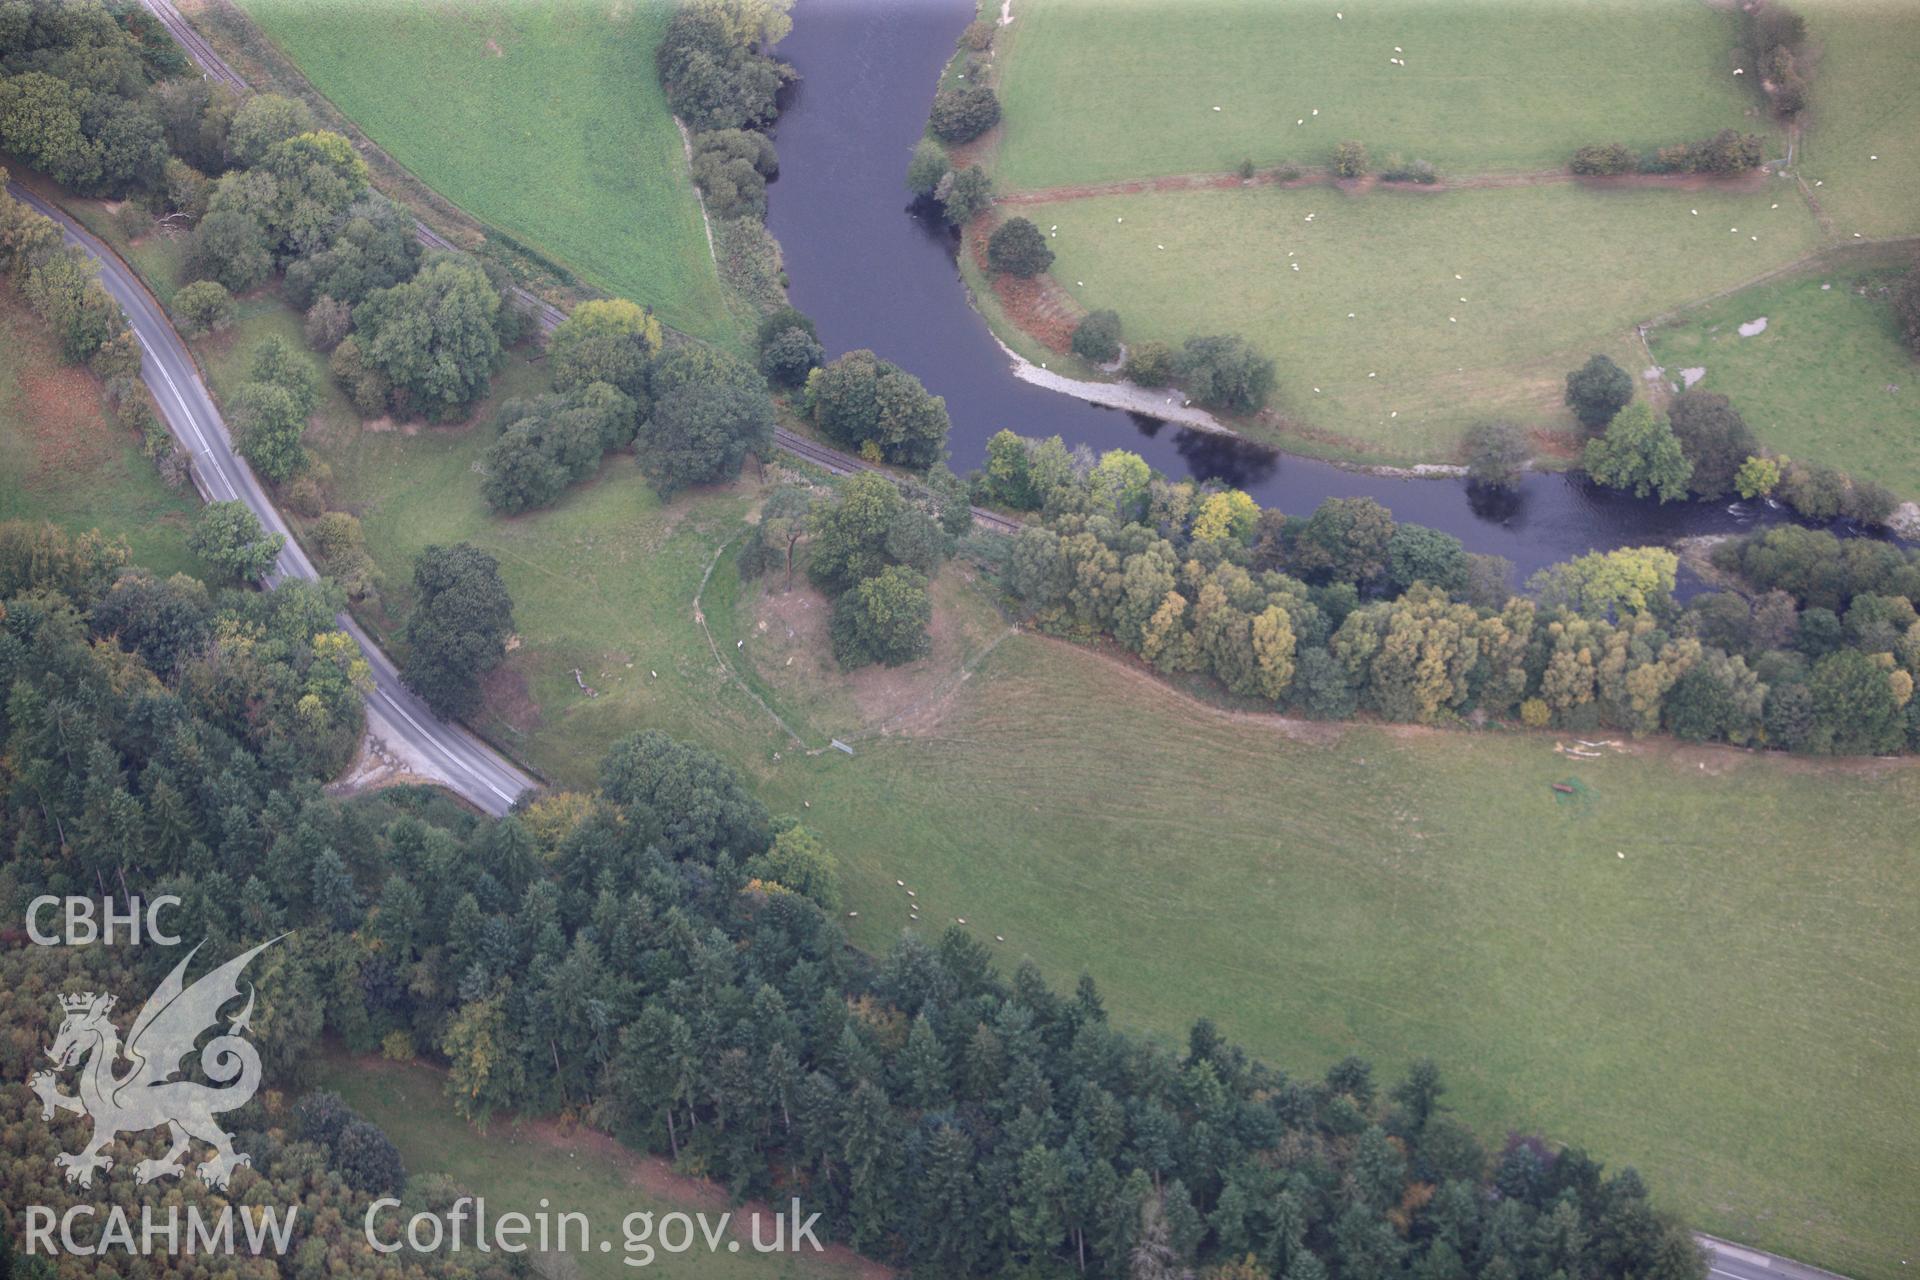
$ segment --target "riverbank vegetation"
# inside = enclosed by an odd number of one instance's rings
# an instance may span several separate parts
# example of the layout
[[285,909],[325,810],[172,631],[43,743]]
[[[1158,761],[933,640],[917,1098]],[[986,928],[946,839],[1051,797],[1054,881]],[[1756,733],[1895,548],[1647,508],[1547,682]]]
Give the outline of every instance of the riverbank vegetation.
[[866,349],[850,352],[808,373],[800,403],[809,420],[829,441],[874,462],[886,462],[920,471],[944,464],[949,424],[944,398],[929,394],[918,378]]
[[[1007,467],[988,481],[994,497],[1045,509],[1046,525],[1022,532],[1008,559],[1004,583],[1044,630],[1111,640],[1166,675],[1204,672],[1235,695],[1326,720],[1365,711],[1393,721],[1443,724],[1492,719],[1579,732],[1620,731],[1825,753],[1883,754],[1920,750],[1920,626],[1911,601],[1920,595],[1920,559],[1882,542],[1843,545],[1827,534],[1797,528],[1770,532],[1725,553],[1754,580],[1757,599],[1715,594],[1683,608],[1673,600],[1676,555],[1654,547],[1596,553],[1544,570],[1528,583],[1532,598],[1509,593],[1504,561],[1469,555],[1452,536],[1400,523],[1371,499],[1330,499],[1305,518],[1260,510],[1247,495],[1148,478],[1137,458],[1113,453],[1091,470],[1036,467],[1034,454],[1065,456],[1057,440],[1040,446],[1002,441]],[[1691,466],[1670,427],[1637,404],[1621,412],[1602,439],[1611,479],[1679,497]],[[1658,434],[1665,453],[1641,455],[1640,436]],[[1765,595],[1784,581],[1799,583],[1799,596]]]

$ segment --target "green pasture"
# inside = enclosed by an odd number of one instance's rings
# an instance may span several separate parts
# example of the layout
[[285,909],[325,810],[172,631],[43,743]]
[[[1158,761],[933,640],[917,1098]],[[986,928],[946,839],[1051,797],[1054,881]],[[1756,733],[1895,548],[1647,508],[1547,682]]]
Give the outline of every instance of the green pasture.
[[1397,152],[1455,174],[1558,168],[1580,144],[1613,141],[1643,149],[1736,127],[1775,132],[1751,113],[1755,103],[1734,71],[1735,19],[1725,7],[1671,0],[1451,0],[1444,4],[1411,0],[1205,0],[1155,5],[1141,0],[1017,0],[996,55],[1006,117],[994,169],[1002,189],[1031,189],[1178,173],[1226,171],[1242,163],[1324,165],[1337,141],[1357,138],[1381,158]]
[[[1920,363],[1900,340],[1889,295],[1900,277],[1906,255],[1877,253],[1883,264],[1865,267],[1844,256],[1804,272],[1746,289],[1653,330],[1648,336],[1656,360],[1676,382],[1686,368],[1705,370],[1696,385],[1728,396],[1767,446],[1789,455],[1815,460],[1890,486],[1905,499],[1920,496]],[[1765,329],[1742,337],[1740,327],[1765,319]]]
[[[1423,1053],[1439,1060],[1459,1114],[1495,1145],[1512,1129],[1536,1131],[1644,1172],[1662,1202],[1704,1229],[1875,1280],[1901,1277],[1920,1162],[1908,1137],[1920,1119],[1920,970],[1906,941],[1920,925],[1912,826],[1920,807],[1920,770],[1912,762],[1835,765],[1641,742],[1587,761],[1556,754],[1554,736],[1313,727],[1297,738],[1277,719],[1215,712],[1108,658],[1023,635],[994,648],[930,723],[763,773],[769,804],[819,829],[837,854],[856,941],[880,951],[908,924],[911,900],[929,934],[959,919],[1009,967],[1030,956],[1060,985],[1092,973],[1118,1021],[1177,1040],[1203,1014],[1269,1061],[1309,1075],[1354,1052],[1390,1076]],[[1566,805],[1551,784],[1572,780],[1582,797]]]
[[[642,727],[659,727],[683,736],[732,733],[731,747],[750,740],[770,751],[780,746],[771,724],[723,674],[692,618],[694,593],[720,545],[737,538],[751,500],[750,489],[695,492],[662,505],[625,451],[610,455],[597,475],[548,508],[509,519],[490,514],[480,494],[479,459],[497,433],[491,404],[466,428],[397,430],[359,424],[316,447],[331,472],[332,504],[361,518],[372,555],[384,575],[380,605],[362,612],[395,645],[411,601],[411,562],[424,546],[468,540],[497,557],[515,605],[517,640],[504,665],[489,680],[489,706],[478,727],[558,781],[590,781],[607,744]],[[496,380],[495,402],[544,389],[538,370],[523,364]]]
[[1330,444],[1364,460],[1452,461],[1461,431],[1476,420],[1501,415],[1550,431],[1575,429],[1561,401],[1564,373],[1598,350],[1637,372],[1649,363],[1633,332],[1638,323],[1694,298],[1737,285],[1810,253],[1818,235],[1812,218],[1786,182],[1755,191],[1595,188],[1569,183],[1433,193],[1380,190],[1355,197],[1327,187],[1264,187],[1100,197],[1009,208],[1055,233],[1053,277],[1084,309],[1117,309],[1129,340],[1157,339],[1176,344],[1195,334],[1238,331],[1276,361],[1279,383],[1270,404],[1284,424],[1279,434]]
[[1898,0],[1805,0],[1797,5],[1806,16],[1814,55],[1811,99],[1796,165],[1797,173],[1830,219],[1834,237],[1841,240],[1920,236],[1920,76],[1920,7]]
[[397,5],[361,0],[240,0],[243,8],[336,106],[422,181],[470,213],[573,268],[587,281],[654,308],[666,323],[696,336],[732,344],[739,339],[722,296],[679,133],[657,84],[652,58],[670,9],[656,0],[595,4],[580,0],[485,0]]

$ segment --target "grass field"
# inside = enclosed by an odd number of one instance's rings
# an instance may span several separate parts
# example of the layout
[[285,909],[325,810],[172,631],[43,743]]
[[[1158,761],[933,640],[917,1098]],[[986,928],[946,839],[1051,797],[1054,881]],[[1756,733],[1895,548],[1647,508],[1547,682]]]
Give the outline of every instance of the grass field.
[[1811,38],[1818,48],[1812,98],[1797,167],[1806,184],[1822,183],[1813,193],[1832,220],[1836,237],[1882,238],[1920,234],[1920,81],[1913,73],[1920,60],[1920,7],[1897,0],[1805,0],[1797,5],[1807,16]]
[[[445,1174],[465,1193],[485,1198],[489,1220],[517,1210],[535,1222],[543,1204],[549,1214],[584,1213],[596,1240],[610,1240],[611,1252],[572,1253],[535,1264],[535,1274],[602,1280],[634,1275],[644,1255],[635,1251],[633,1266],[625,1262],[623,1222],[629,1214],[706,1213],[711,1224],[732,1208],[719,1188],[674,1175],[660,1162],[626,1152],[608,1140],[588,1133],[563,1133],[555,1124],[497,1119],[484,1135],[457,1119],[446,1100],[444,1075],[428,1068],[374,1060],[331,1057],[320,1061],[314,1086],[336,1091],[350,1106],[382,1128],[397,1145],[410,1175]],[[677,1255],[658,1250],[643,1274],[718,1280],[821,1280],[852,1275],[855,1269],[817,1258],[757,1254],[744,1236],[737,1252],[699,1250]]]
[[[824,834],[839,859],[857,943],[879,951],[909,919],[896,877],[915,886],[929,931],[963,915],[1008,966],[1030,955],[1060,984],[1093,972],[1122,1023],[1176,1037],[1201,1013],[1277,1065],[1313,1073],[1350,1051],[1373,1056],[1387,1073],[1428,1052],[1446,1067],[1458,1111],[1493,1142],[1509,1127],[1536,1129],[1647,1173],[1664,1201],[1705,1228],[1878,1280],[1897,1275],[1901,1209],[1920,1186],[1920,1163],[1903,1137],[1920,1118],[1920,975],[1904,943],[1920,921],[1911,893],[1920,772],[1912,763],[1829,765],[1652,743],[1580,763],[1554,754],[1552,737],[1318,728],[1295,740],[1275,720],[1218,713],[1101,656],[1008,630],[957,564],[936,583],[935,655],[906,668],[841,677],[823,655],[824,603],[806,588],[739,582],[728,555],[756,493],[752,482],[659,505],[621,456],[551,510],[506,522],[484,515],[471,464],[492,433],[484,421],[462,431],[360,431],[315,444],[334,471],[336,502],[359,513],[388,580],[390,622],[404,614],[408,559],[424,543],[469,537],[501,558],[522,638],[490,685],[485,726],[561,785],[591,785],[601,753],[621,735],[651,726],[713,746],[748,772],[773,812],[798,815]],[[1591,790],[1578,804],[1558,804],[1549,784],[1574,776]],[[808,754],[831,735],[857,752]],[[714,646],[693,617],[696,591]]]
[[[1878,1280],[1901,1274],[1920,1166],[1908,1137],[1920,1116],[1920,974],[1905,941],[1920,924],[1911,829],[1920,807],[1920,771],[1911,764],[1832,767],[1653,743],[1579,763],[1552,753],[1552,738],[1359,729],[1292,740],[1271,721],[1214,713],[1107,660],[1042,639],[1015,637],[997,647],[934,716],[898,735],[762,772],[770,803],[821,830],[839,857],[859,943],[879,950],[907,923],[905,878],[932,930],[961,917],[1009,964],[1031,955],[1061,984],[1094,973],[1118,1020],[1178,1037],[1202,1013],[1274,1063],[1310,1073],[1353,1051],[1394,1072],[1419,1053],[1433,1053],[1451,1081],[1450,1102],[1490,1140],[1531,1127],[1647,1173],[1662,1200],[1708,1229]],[[1562,806],[1549,784],[1573,776],[1591,788],[1585,801]]]
[[1632,331],[1639,321],[1696,297],[1731,287],[1810,252],[1819,233],[1805,206],[1788,190],[1591,189],[1559,184],[1424,194],[1378,191],[1356,198],[1325,188],[1253,188],[1086,198],[1017,208],[1044,229],[1058,226],[1052,277],[1084,307],[1118,309],[1129,339],[1179,340],[1207,332],[1238,331],[1277,361],[1278,385],[1270,404],[1299,435],[1340,440],[1353,455],[1387,461],[1451,460],[1460,431],[1477,419],[1507,414],[1531,425],[1575,429],[1561,402],[1564,373],[1598,349],[1635,371],[1647,364]]
[[1024,189],[1175,173],[1229,170],[1242,162],[1323,165],[1338,140],[1360,139],[1380,158],[1398,152],[1454,174],[1557,168],[1581,144],[1616,140],[1638,148],[1704,135],[1733,124],[1770,131],[1745,117],[1753,102],[1733,74],[1734,18],[1708,5],[1657,0],[1453,0],[1444,4],[1378,0],[1348,6],[1235,0],[1177,4],[1083,0],[1016,0],[1013,25],[999,36],[1007,123],[994,166],[1001,189]]
[[[380,431],[354,424],[343,434],[309,437],[319,456],[332,468],[332,504],[359,516],[385,581],[382,606],[369,619],[392,636],[410,607],[411,561],[424,546],[469,540],[497,557],[515,606],[519,643],[490,681],[489,713],[480,726],[557,779],[591,779],[606,745],[624,733],[652,725],[685,736],[701,732],[758,734],[770,751],[779,745],[751,701],[725,680],[691,617],[693,596],[719,545],[738,536],[751,489],[687,494],[663,506],[625,453],[610,455],[597,478],[575,488],[553,507],[506,520],[487,513],[474,465],[497,433],[487,411],[472,428]],[[542,389],[535,368],[525,365],[496,381],[496,400]],[[597,695],[584,693],[573,675],[575,668]]]
[[[1906,497],[1920,493],[1920,364],[1900,341],[1887,291],[1901,278],[1902,266],[1837,266],[1801,274],[1741,291],[1650,332],[1649,341],[1657,362],[1676,380],[1681,369],[1704,368],[1700,387],[1728,395],[1765,444],[1788,455],[1813,459],[1884,482]],[[1764,316],[1765,330],[1743,338],[1738,327]]]
[[186,544],[199,503],[194,492],[168,490],[133,436],[111,423],[105,415],[98,382],[85,369],[62,365],[44,323],[28,309],[11,284],[0,281],[0,519],[48,520],[75,533],[94,528],[128,539],[137,562],[161,573],[200,571]]
[[[1362,461],[1446,461],[1472,420],[1502,414],[1538,429],[1571,425],[1557,401],[1564,369],[1594,350],[1643,368],[1633,326],[1831,245],[1920,234],[1920,8],[1887,0],[1807,0],[1814,96],[1798,144],[1794,177],[1748,195],[1660,190],[1504,189],[1346,198],[1327,191],[1150,193],[1055,202],[1010,210],[1060,228],[1052,276],[1082,307],[1118,309],[1132,337],[1178,341],[1197,333],[1240,330],[1279,362],[1279,444]],[[1434,161],[1444,177],[1559,168],[1580,143],[1615,139],[1639,149],[1732,126],[1762,132],[1775,159],[1788,142],[1733,71],[1737,26],[1730,6],[1615,0],[1570,5],[1534,0],[1466,0],[1440,5],[1395,0],[1343,9],[1220,0],[1190,5],[1028,0],[999,36],[996,71],[1006,115],[988,160],[1001,191],[1028,191],[1285,162],[1322,167],[1337,140],[1365,141],[1378,165],[1392,154]],[[1881,363],[1877,337],[1863,349],[1845,345],[1860,332],[1800,328],[1800,359],[1823,369],[1816,381],[1759,368],[1738,397],[1751,418],[1777,423],[1779,440],[1910,493],[1920,491],[1911,454],[1878,428],[1886,406],[1847,396],[1816,401],[1807,391]],[[1730,392],[1737,360],[1713,378]]]
[[[1391,1071],[1428,1052],[1446,1067],[1459,1112],[1493,1142],[1509,1127],[1538,1130],[1649,1174],[1664,1201],[1709,1229],[1879,1280],[1898,1274],[1899,1214],[1920,1182],[1920,1166],[1905,1138],[1920,1112],[1911,1055],[1920,1049],[1920,977],[1903,942],[1920,921],[1908,884],[1920,774],[1911,764],[1834,766],[1656,744],[1577,764],[1553,753],[1551,737],[1315,729],[1296,741],[1275,720],[1215,712],[1096,654],[1014,634],[950,568],[939,584],[934,658],[844,682],[821,657],[819,598],[738,581],[723,558],[701,596],[719,660],[693,618],[692,601],[714,549],[732,541],[747,495],[710,493],[660,508],[618,469],[533,520],[493,521],[455,498],[485,428],[465,438],[370,433],[332,456],[346,483],[376,497],[358,506],[390,575],[422,541],[468,536],[501,555],[525,638],[492,688],[488,724],[562,785],[588,785],[603,750],[620,735],[653,725],[712,746],[749,771],[773,812],[797,814],[824,834],[839,858],[857,943],[879,950],[909,921],[896,877],[915,886],[929,931],[963,915],[1008,966],[1031,955],[1060,983],[1093,972],[1122,1023],[1176,1037],[1203,1012],[1272,1062],[1310,1073],[1353,1051]],[[828,734],[853,742],[856,755],[802,753],[771,721],[771,708],[815,746]],[[1574,776],[1590,789],[1579,803],[1560,805],[1549,784]],[[574,665],[601,696],[577,689]]]
[[608,7],[579,0],[483,0],[459,4],[371,5],[365,0],[239,0],[245,10],[335,105],[426,184],[476,216],[572,267],[587,281],[652,307],[672,326],[700,337],[733,344],[739,339],[717,280],[679,134],[656,81],[652,54],[670,10],[658,0],[622,0]]

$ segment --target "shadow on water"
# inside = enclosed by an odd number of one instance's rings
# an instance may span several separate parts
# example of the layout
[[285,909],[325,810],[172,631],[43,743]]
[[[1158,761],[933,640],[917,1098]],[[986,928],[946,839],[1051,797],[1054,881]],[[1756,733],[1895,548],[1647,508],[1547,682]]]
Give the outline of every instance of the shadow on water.
[[974,9],[971,0],[799,0],[792,33],[777,51],[800,71],[777,128],[782,174],[771,191],[769,222],[783,249],[793,303],[814,318],[830,357],[863,346],[911,371],[946,401],[952,422],[951,462],[961,472],[981,464],[987,439],[1003,428],[1031,436],[1061,435],[1069,446],[1133,449],[1164,474],[1216,480],[1247,490],[1264,506],[1302,515],[1330,496],[1372,496],[1397,517],[1453,533],[1473,552],[1503,555],[1515,563],[1517,581],[1540,567],[1591,551],[1745,530],[1791,517],[1767,504],[1685,503],[1661,505],[1594,487],[1578,476],[1530,474],[1515,493],[1489,493],[1458,479],[1421,479],[1368,474],[1088,403],[1020,381],[959,280],[954,237],[931,208],[911,204],[903,181],[909,154],[921,134],[936,79]]

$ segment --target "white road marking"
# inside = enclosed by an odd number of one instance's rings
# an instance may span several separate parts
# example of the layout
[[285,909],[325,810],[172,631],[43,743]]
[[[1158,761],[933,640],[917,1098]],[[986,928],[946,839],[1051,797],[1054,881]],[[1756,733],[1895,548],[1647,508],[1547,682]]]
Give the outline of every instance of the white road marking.
[[[162,359],[160,349],[144,337],[133,320],[136,311],[163,329],[169,325],[163,313],[155,313],[139,296],[137,281],[129,290],[135,306],[122,306],[128,317],[130,331],[171,392],[187,429],[229,500],[244,500],[223,462],[235,459],[231,451],[221,455],[209,442],[196,413]],[[387,690],[375,688],[383,700],[436,751],[510,806],[515,799],[455,752],[451,744],[452,729],[449,725],[445,739],[422,725]],[[275,563],[284,576],[302,578],[295,551],[297,543],[283,526],[275,530],[263,519],[263,524],[286,537],[285,548]],[[76,230],[59,217],[53,218],[67,240],[77,246],[91,258],[106,262]],[[368,655],[371,662],[386,658],[376,648]],[[268,503],[267,511],[275,523],[280,523],[277,511]]]
[[470,765],[458,759],[449,749],[438,743],[435,736],[410,715],[403,706],[384,689],[379,689],[380,696],[417,731],[429,741],[441,746],[442,754],[474,777],[496,795],[509,804],[513,803],[513,797],[500,789]]
[[[135,331],[135,338],[153,358],[154,366],[166,381],[181,409],[187,424],[199,445],[201,452],[212,460],[215,452],[208,444],[192,411],[179,387],[166,368],[156,349]],[[238,492],[224,470],[216,464],[213,468],[229,495],[229,500],[238,500]]]

